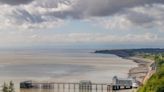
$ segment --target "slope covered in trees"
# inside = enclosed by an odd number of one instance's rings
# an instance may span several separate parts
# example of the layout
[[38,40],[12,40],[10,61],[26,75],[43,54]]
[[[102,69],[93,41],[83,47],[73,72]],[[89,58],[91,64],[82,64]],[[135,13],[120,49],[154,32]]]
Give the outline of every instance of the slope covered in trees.
[[138,92],[164,92],[164,55],[159,55],[155,57],[155,60],[157,68],[156,73],[148,80],[146,84],[139,88]]

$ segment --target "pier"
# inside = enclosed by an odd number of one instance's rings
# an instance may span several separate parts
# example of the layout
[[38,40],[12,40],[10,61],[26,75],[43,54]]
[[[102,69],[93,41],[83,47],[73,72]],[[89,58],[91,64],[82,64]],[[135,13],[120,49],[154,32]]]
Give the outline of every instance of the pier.
[[113,92],[112,89],[112,84],[102,83],[92,83],[89,81],[80,81],[79,83],[77,82],[46,82],[48,83],[44,82],[36,82],[30,81],[26,81],[21,83],[20,84],[20,88],[29,89],[56,89],[71,90],[79,90],[79,92],[85,92],[83,91],[92,92],[90,91],[95,90],[97,92],[99,91],[104,92],[105,89],[105,92]]
[[113,83],[93,83],[90,81],[83,81],[85,80],[78,82],[39,82],[29,81],[25,81],[20,83],[20,88],[29,89],[54,89],[61,90],[59,89],[66,90],[74,90],[74,92],[90,92],[94,90],[94,92],[115,92],[117,90],[128,89],[137,88],[138,86],[138,82],[131,78],[124,79],[120,79],[116,76],[114,76],[113,79]]

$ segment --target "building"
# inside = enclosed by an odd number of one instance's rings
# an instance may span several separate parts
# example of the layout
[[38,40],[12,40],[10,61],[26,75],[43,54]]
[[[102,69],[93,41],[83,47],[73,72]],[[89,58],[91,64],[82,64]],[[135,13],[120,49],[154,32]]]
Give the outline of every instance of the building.
[[124,89],[128,88],[132,89],[131,88],[135,87],[135,88],[139,86],[137,81],[133,78],[122,79],[117,77],[118,76],[114,76],[113,79],[113,84],[112,82],[113,86],[113,90],[118,90],[124,88]]
[[32,82],[33,81],[25,81],[20,83],[20,88],[32,88],[33,87]]

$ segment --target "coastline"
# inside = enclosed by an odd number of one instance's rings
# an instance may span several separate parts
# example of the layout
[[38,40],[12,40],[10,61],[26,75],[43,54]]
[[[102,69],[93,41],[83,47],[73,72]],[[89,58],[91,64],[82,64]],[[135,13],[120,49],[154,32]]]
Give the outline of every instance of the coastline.
[[140,85],[143,85],[151,76],[152,75],[153,75],[155,71],[154,72],[151,68],[151,64],[155,62],[154,61],[149,59],[141,58],[143,57],[131,56],[122,56],[115,54],[113,54],[124,59],[131,60],[137,64],[137,67],[132,67],[134,68],[129,69],[128,77],[130,77],[134,78],[138,81]]
[[154,71],[152,72],[151,68],[151,64],[155,62],[154,61],[149,59],[147,59],[133,55],[130,54],[132,53],[128,53],[120,50],[113,50],[115,51],[111,50],[101,50],[103,51],[99,50],[101,51],[95,51],[95,53],[102,54],[112,54],[124,59],[131,60],[137,64],[137,67],[134,67],[130,69],[129,68],[128,77],[132,77],[136,79],[139,83],[141,85],[142,85],[146,82],[144,81],[147,81],[153,73]]
[[149,74],[151,71],[151,65],[154,61],[147,59],[146,59],[139,57],[133,56],[135,57],[131,57],[125,58],[131,60],[136,63],[138,64],[138,66],[130,69],[129,72],[128,76],[130,76],[136,78],[137,82],[138,80],[141,85],[145,83],[143,82],[147,81],[145,79]]

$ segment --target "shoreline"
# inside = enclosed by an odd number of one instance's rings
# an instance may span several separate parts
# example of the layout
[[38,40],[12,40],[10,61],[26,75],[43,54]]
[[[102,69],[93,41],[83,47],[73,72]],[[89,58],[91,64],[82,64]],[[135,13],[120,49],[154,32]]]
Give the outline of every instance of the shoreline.
[[154,74],[155,70],[154,70],[156,66],[155,67],[154,60],[152,60],[141,57],[138,56],[140,52],[141,54],[144,53],[151,53],[156,54],[160,53],[164,51],[164,49],[154,48],[146,48],[142,49],[142,48],[140,49],[122,49],[106,50],[97,50],[93,53],[104,54],[111,54],[115,55],[124,59],[131,60],[137,64],[139,65],[136,67],[131,68],[129,71],[128,76],[131,77],[136,78],[137,82],[138,80],[140,84],[143,84]]
[[131,60],[137,64],[137,67],[132,67],[134,68],[129,69],[128,77],[132,77],[136,79],[139,83],[139,85],[142,85],[156,72],[150,68],[152,68],[151,65],[152,64],[154,63],[154,60],[146,59],[141,57],[133,56],[134,57],[130,56],[124,57],[116,55],[116,56],[120,57],[124,59]]
[[149,59],[141,58],[143,57],[131,56],[126,56],[118,55],[118,52],[117,54],[111,53],[96,53],[99,54],[110,54],[115,55],[123,59],[130,60],[133,62],[135,62],[137,65],[137,67],[132,67],[134,68],[129,69],[128,73],[128,77],[130,77],[134,78],[138,81],[140,85],[142,85],[146,82],[144,81],[147,81],[151,74],[152,75],[153,74],[151,68],[151,64],[155,62],[154,61]]
[[137,65],[137,67],[132,67],[134,68],[129,69],[128,73],[128,77],[132,77],[136,79],[139,83],[140,85],[144,84],[144,82],[148,79],[145,77],[149,76],[149,75],[151,71],[150,66],[154,61],[153,60],[145,59],[140,57],[134,56],[125,55],[125,56],[121,54],[121,55],[117,53],[101,53],[103,52],[99,53],[95,52],[98,54],[110,54],[115,55],[123,59],[130,60],[136,63]]
[[139,57],[131,57],[127,58],[127,59],[131,60],[139,65],[136,67],[131,68],[129,71],[128,77],[129,76],[130,76],[134,78],[136,78],[137,82],[138,80],[140,84],[143,84],[143,82],[145,78],[150,70],[150,68],[149,68],[152,62],[149,61],[143,58]]

